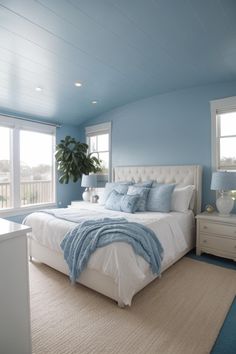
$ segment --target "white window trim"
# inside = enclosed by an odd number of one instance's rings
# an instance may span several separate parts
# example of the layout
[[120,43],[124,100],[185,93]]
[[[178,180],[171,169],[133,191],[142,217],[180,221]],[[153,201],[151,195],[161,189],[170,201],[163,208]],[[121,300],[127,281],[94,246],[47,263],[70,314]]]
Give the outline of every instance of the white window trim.
[[19,208],[6,208],[1,211],[0,212],[0,216],[4,218],[4,217],[8,217],[20,215],[25,215],[30,213],[35,212],[39,210],[42,210],[42,208],[50,208],[57,207],[57,202],[55,201],[56,202],[38,204],[34,205],[27,206],[23,206]]
[[108,181],[111,181],[112,173],[112,146],[111,135],[112,123],[110,122],[106,122],[104,123],[98,124],[85,127],[86,140],[86,142],[88,137],[93,135],[104,134],[108,133],[109,135],[109,166]]
[[228,111],[232,110],[236,110],[236,96],[232,96],[234,97],[231,97],[220,99],[210,101],[211,111],[211,141],[212,161],[212,168],[213,170],[217,170],[217,163],[219,159],[219,153],[216,138],[219,129],[216,123],[216,115],[220,112]]
[[[15,206],[12,208],[5,208],[0,211],[0,216],[5,217],[18,215],[22,215],[47,207],[53,207],[57,205],[56,194],[56,177],[55,162],[55,158],[53,158],[52,171],[53,190],[52,192],[53,198],[53,202],[24,206],[20,206],[20,185],[19,174],[20,159],[18,145],[19,134],[17,133],[20,129],[25,130],[31,130],[35,132],[44,133],[52,135],[54,138],[52,156],[54,156],[54,150],[56,139],[56,126],[49,125],[41,123],[32,122],[10,117],[6,117],[5,115],[0,115],[0,126],[4,126],[9,128],[13,128],[12,134],[13,134],[11,141],[11,147],[10,147],[12,159],[11,158],[12,168],[12,178],[13,182],[11,185],[11,197],[15,198],[16,195]],[[14,163],[19,167],[13,168],[13,163]],[[13,199],[12,204],[13,206]]]
[[103,134],[104,132],[107,133],[107,131],[110,135],[111,131],[111,122],[105,122],[100,124],[88,126],[85,128],[86,136],[97,134]]
[[14,128],[16,127],[20,129],[28,130],[32,130],[32,129],[36,132],[38,132],[50,134],[55,135],[56,133],[56,126],[40,123],[38,123],[22,119],[20,119],[4,116],[6,115],[0,115],[0,120],[1,126],[5,126],[7,127]]

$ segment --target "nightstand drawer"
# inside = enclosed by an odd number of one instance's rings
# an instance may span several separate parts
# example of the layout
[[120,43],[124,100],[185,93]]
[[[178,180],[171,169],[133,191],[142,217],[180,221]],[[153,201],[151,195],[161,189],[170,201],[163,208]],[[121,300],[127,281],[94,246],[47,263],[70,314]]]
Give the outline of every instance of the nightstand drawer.
[[234,214],[230,216],[223,216],[217,213],[205,213],[205,212],[196,216],[197,220],[197,232],[196,253],[199,257],[203,252],[226,258],[232,259],[236,262],[236,215]]
[[222,235],[235,237],[236,239],[236,227],[228,225],[216,223],[212,223],[208,221],[205,221],[201,220],[200,225],[200,231],[206,233]]
[[232,253],[236,254],[236,239],[230,239],[211,236],[201,234],[200,244],[203,250],[205,248],[210,248],[217,249],[223,251]]

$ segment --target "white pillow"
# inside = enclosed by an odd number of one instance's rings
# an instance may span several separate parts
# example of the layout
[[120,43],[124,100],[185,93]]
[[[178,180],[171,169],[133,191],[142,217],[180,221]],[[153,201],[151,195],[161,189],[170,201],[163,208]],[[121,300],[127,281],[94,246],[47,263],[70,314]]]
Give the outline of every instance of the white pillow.
[[192,210],[194,209],[196,196],[196,189],[194,188],[190,202],[189,209]]
[[176,187],[172,193],[171,208],[172,211],[185,212],[189,209],[190,205],[190,203],[193,193],[194,189],[195,189],[193,185],[189,185],[181,188]]

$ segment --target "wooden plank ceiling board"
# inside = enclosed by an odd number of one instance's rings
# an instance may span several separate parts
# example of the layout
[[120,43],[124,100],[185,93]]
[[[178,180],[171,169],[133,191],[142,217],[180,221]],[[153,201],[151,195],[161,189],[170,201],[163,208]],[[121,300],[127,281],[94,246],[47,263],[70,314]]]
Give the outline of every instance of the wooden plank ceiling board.
[[[77,124],[120,105],[146,97],[179,89],[218,82],[236,80],[236,2],[232,0],[177,0],[20,0],[0,0],[0,112],[44,119],[60,123]],[[83,85],[79,89],[73,84],[79,80]],[[42,92],[34,91],[36,87],[42,87]],[[90,103],[94,100],[98,100],[97,106]]]

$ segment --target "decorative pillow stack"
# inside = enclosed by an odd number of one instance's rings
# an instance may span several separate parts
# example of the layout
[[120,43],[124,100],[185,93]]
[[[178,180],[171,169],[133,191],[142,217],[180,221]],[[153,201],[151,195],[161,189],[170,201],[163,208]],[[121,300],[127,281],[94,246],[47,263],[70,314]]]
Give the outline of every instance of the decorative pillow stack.
[[133,213],[137,211],[151,211],[167,213],[171,211],[186,212],[189,208],[193,208],[194,198],[194,186],[190,185],[181,188],[175,187],[175,184],[153,183],[153,181],[147,181],[142,183],[125,182],[107,183],[102,197],[100,201],[100,205],[105,205],[105,208],[118,211],[122,211],[130,213]]

